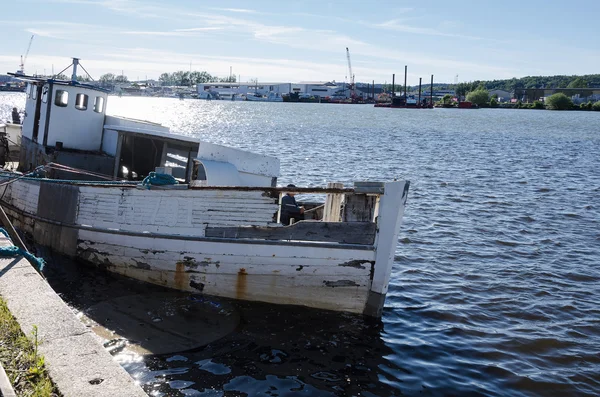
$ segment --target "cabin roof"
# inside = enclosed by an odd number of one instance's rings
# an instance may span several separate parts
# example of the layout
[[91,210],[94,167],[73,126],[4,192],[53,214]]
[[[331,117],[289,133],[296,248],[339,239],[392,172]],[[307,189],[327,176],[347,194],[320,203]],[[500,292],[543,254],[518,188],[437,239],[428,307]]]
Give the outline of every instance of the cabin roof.
[[[141,128],[128,126],[105,124],[104,129],[119,131],[139,135],[143,135],[156,137],[164,140],[171,141],[175,141],[182,142],[188,144],[192,144],[197,145],[201,142],[200,139],[179,134],[169,132],[165,132],[154,130],[147,128]],[[153,123],[147,123],[151,125]]]
[[48,78],[44,78],[33,76],[8,73],[8,74],[13,76],[17,79],[23,81],[30,82],[45,83],[49,83],[68,86],[78,87],[95,90],[100,92],[109,93],[110,91],[94,85],[75,81],[71,81]]

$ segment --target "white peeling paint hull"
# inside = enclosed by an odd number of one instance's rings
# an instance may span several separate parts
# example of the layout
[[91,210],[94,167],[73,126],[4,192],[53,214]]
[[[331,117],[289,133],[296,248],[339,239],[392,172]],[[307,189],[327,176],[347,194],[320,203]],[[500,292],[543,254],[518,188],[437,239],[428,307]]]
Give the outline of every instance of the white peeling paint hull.
[[[273,241],[268,237],[254,238],[208,237],[207,232],[230,228],[234,225],[245,225],[288,233],[289,229],[273,224],[278,207],[277,200],[261,191],[209,190],[142,190],[129,187],[105,187],[20,180],[0,189],[5,209],[17,227],[31,234],[36,242],[63,254],[83,260],[112,272],[147,282],[184,291],[245,300],[308,306],[322,309],[379,315],[387,289],[397,241],[397,236],[408,186],[401,183],[386,184],[386,193],[381,196],[378,223],[370,243],[342,243],[332,240],[336,223],[323,234],[324,241],[300,241],[286,237]],[[304,225],[310,230],[328,225],[315,221]],[[346,222],[355,231],[361,222]],[[386,205],[392,209],[391,216],[385,216]],[[385,249],[377,248],[377,242],[386,245]],[[349,238],[344,234],[337,239]],[[360,227],[357,239],[362,236]],[[387,230],[386,236],[380,230]]]
[[124,236],[81,230],[77,250],[78,257],[113,272],[151,283],[180,290],[244,300],[260,301],[279,304],[293,304],[325,309],[362,313],[367,301],[371,284],[370,278],[374,256],[374,251],[321,249],[312,247],[278,246],[174,240],[138,237],[127,237],[127,246],[122,245]]

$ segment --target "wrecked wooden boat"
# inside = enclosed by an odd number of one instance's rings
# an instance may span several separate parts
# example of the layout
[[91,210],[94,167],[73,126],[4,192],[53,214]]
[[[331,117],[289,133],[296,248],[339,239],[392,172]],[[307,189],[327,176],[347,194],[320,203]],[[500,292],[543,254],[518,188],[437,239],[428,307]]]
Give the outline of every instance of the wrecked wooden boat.
[[[23,124],[19,168],[23,175],[6,172],[0,174],[0,192],[2,205],[17,227],[31,235],[36,243],[110,271],[140,280],[185,291],[238,299],[307,306],[324,309],[380,316],[388,287],[409,186],[409,181],[377,182],[356,182],[353,187],[278,188],[279,160],[272,157],[214,144],[171,133],[166,127],[153,123],[105,115],[106,92],[94,86],[78,83],[75,78],[79,60],[73,60],[73,81],[47,80],[28,78],[26,116]],[[290,191],[323,196],[325,202],[323,219],[302,221],[286,227],[279,223],[281,196]],[[142,180],[156,170],[172,175],[180,183],[168,185],[141,184]],[[29,174],[33,170],[45,172],[45,178]]]

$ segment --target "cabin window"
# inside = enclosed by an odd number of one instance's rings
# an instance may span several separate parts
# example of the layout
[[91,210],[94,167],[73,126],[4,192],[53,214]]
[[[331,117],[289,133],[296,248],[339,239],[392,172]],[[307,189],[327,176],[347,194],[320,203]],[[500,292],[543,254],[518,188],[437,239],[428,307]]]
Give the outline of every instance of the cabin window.
[[100,96],[97,96],[96,98],[95,96],[94,111],[98,113],[102,113],[104,109],[104,98]]
[[48,99],[48,89],[49,91],[48,85],[44,85],[42,89],[42,101],[43,103],[47,103]]
[[35,85],[30,85],[31,89],[29,90],[31,91],[30,96],[33,100],[36,100],[37,98],[38,87]]
[[66,107],[68,103],[68,92],[64,90],[57,90],[55,96],[55,105],[61,107]]
[[76,96],[75,108],[79,110],[87,110],[88,104],[88,95],[82,94],[81,93]]

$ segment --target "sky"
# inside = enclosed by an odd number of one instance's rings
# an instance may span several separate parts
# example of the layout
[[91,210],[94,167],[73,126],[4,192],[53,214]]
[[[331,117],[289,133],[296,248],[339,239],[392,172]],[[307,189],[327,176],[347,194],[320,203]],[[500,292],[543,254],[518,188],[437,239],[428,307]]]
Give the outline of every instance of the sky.
[[393,72],[397,82],[403,78],[404,66],[408,64],[408,84],[417,84],[420,76],[427,82],[433,73],[435,81],[447,83],[541,75],[600,73],[600,0],[579,0],[574,2],[530,0],[474,1],[470,0],[390,1],[325,1],[269,1],[149,0],[20,0],[2,3],[0,18],[0,73],[15,72],[33,34],[34,38],[25,65],[26,74],[57,73],[70,64],[72,57],[78,57],[87,71],[96,79],[105,73],[124,74],[131,80],[156,79],[161,73],[192,69],[223,77],[229,76],[230,70],[243,81],[286,82],[315,81],[348,81],[350,75],[345,52],[349,48],[353,73],[357,82],[391,82]]

